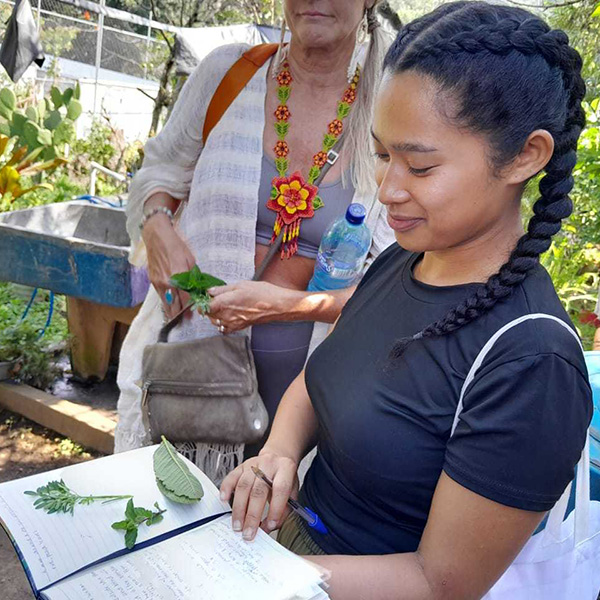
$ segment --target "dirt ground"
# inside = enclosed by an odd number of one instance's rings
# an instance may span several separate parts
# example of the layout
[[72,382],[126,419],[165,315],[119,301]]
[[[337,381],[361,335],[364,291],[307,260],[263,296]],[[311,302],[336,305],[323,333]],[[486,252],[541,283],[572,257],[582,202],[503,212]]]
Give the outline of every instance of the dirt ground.
[[[45,471],[61,468],[68,465],[98,457],[98,453],[87,450],[54,432],[44,428],[15,414],[0,408],[0,483]],[[0,596],[2,600],[30,600],[34,598],[20,563],[4,530],[0,526]]]

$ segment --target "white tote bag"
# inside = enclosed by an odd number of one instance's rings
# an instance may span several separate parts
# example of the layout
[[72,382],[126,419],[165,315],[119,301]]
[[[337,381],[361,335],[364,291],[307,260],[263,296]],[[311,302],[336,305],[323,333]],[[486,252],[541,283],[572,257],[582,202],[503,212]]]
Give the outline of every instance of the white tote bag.
[[[556,505],[549,513],[545,529],[532,536],[515,560],[489,592],[482,600],[597,600],[600,589],[600,502],[590,500],[589,432],[588,439],[577,468],[575,508],[563,523],[572,485],[569,485]],[[564,322],[553,316],[539,313],[526,315],[516,319],[501,328],[483,347],[472,366],[463,385],[451,433],[453,435],[459,420],[465,392],[492,346],[503,333],[527,320],[544,318],[553,320],[566,328],[581,345],[575,332]]]

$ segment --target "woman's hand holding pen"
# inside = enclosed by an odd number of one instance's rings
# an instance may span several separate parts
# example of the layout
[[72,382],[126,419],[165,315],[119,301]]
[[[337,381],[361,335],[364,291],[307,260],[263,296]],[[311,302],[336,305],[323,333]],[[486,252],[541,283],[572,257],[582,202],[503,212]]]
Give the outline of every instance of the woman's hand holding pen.
[[[242,531],[244,540],[253,540],[260,525],[267,533],[279,529],[290,511],[287,501],[289,497],[297,498],[299,484],[297,475],[298,465],[294,460],[265,446],[257,457],[251,458],[235,469],[226,477],[221,486],[221,499],[228,503],[233,493],[232,521],[234,531]],[[273,490],[252,472],[252,467],[259,467],[273,482]],[[269,509],[266,519],[261,523],[266,503],[269,502]]]

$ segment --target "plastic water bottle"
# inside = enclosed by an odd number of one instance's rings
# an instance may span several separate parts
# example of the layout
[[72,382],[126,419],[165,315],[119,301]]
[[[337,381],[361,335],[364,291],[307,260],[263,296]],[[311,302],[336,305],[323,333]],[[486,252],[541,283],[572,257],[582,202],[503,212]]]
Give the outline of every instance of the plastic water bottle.
[[342,289],[353,285],[358,279],[371,244],[371,232],[364,222],[366,214],[365,207],[357,203],[353,203],[348,207],[345,216],[338,218],[329,226],[322,239],[319,248],[313,276],[308,285],[308,291],[321,291]]

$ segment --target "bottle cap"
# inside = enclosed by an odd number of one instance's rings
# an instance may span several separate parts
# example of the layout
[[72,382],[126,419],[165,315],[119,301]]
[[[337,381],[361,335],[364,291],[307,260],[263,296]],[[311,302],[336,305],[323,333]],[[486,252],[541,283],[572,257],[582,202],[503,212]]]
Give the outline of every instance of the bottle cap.
[[361,204],[357,203],[351,203],[346,212],[346,220],[350,223],[354,225],[358,225],[362,224],[366,216],[366,211],[365,207]]

